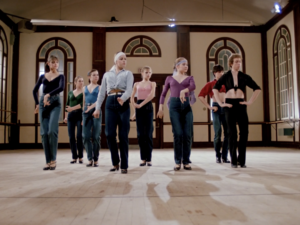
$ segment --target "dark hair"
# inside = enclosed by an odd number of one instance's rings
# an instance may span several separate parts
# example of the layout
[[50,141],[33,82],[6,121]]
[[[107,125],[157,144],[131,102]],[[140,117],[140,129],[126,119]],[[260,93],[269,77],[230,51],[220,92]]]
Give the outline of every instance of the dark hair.
[[48,59],[45,65],[45,70],[46,74],[48,72],[50,72],[50,68],[48,64],[47,63],[53,60],[57,60],[59,63],[59,61],[58,57],[54,55],[50,55],[48,58]]
[[218,72],[224,71],[224,68],[220,65],[215,65],[213,68],[213,74],[217,73]]
[[92,73],[97,71],[98,73],[98,70],[97,69],[93,69],[89,71],[87,75],[87,76],[91,76]]

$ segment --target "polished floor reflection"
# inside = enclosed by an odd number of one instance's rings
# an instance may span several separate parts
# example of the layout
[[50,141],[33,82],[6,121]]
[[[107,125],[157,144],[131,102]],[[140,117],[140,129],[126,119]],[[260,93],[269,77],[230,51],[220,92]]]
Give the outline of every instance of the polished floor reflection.
[[101,224],[105,225],[122,224],[140,225],[145,224],[192,225],[259,224],[276,224],[293,225],[299,224],[300,218],[300,151],[275,148],[249,148],[247,154],[247,169],[232,169],[229,164],[216,164],[213,149],[193,149],[191,157],[193,170],[189,171],[183,170],[173,171],[174,162],[173,150],[153,150],[153,167],[139,167],[139,152],[131,149],[129,163],[130,167],[126,175],[116,172],[110,173],[110,154],[108,150],[101,150],[98,168],[87,168],[81,164],[70,164],[71,154],[70,150],[59,150],[57,169],[53,171],[42,171],[44,155],[42,150],[0,151],[0,224],[60,224]]

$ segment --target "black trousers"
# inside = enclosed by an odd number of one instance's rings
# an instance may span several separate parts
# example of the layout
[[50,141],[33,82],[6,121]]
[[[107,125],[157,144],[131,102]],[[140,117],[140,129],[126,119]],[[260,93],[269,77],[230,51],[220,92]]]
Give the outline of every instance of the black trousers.
[[[153,109],[152,102],[150,101],[142,107],[138,109],[136,109],[136,115],[137,133],[138,141],[140,149],[140,154],[141,160],[144,160],[148,162],[151,162],[153,146]],[[139,104],[145,100],[138,100],[137,103]]]
[[[232,104],[232,108],[225,107],[224,109],[227,126],[228,140],[228,144],[230,152],[231,158],[231,164],[236,166],[238,161],[242,167],[246,162],[246,147],[248,139],[248,124],[249,124],[247,112],[247,107],[246,105],[242,105],[239,103],[244,101],[244,99],[226,99],[225,103]],[[237,132],[236,123],[238,124],[239,128],[239,142],[237,147]],[[236,149],[238,146],[238,152],[239,154],[237,158],[237,156]]]

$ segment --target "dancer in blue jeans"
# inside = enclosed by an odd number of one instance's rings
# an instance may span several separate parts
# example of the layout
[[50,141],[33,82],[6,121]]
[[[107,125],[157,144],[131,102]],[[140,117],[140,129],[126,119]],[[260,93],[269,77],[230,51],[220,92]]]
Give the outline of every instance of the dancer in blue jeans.
[[[68,97],[66,105],[66,109],[64,122],[67,123],[70,145],[72,154],[72,158],[73,160],[69,162],[72,164],[76,163],[78,158],[79,158],[78,162],[82,164],[83,162],[83,152],[82,129],[82,117],[83,95],[83,89],[84,81],[82,77],[80,76],[76,76],[74,83],[76,85],[76,89],[72,90],[68,93]],[[77,141],[76,143],[75,133],[75,129],[77,126]]]
[[128,154],[129,142],[128,138],[130,127],[130,112],[129,99],[132,93],[133,81],[133,75],[131,71],[125,70],[127,59],[125,53],[120,52],[115,55],[114,61],[115,65],[109,71],[104,74],[100,90],[97,101],[96,110],[94,113],[95,118],[98,118],[100,114],[100,109],[107,93],[108,96],[105,107],[105,133],[107,138],[107,142],[110,150],[113,168],[110,170],[111,172],[119,170],[120,157],[118,151],[118,147],[116,139],[116,130],[118,126],[119,141],[121,160],[121,173],[127,174],[128,164]]
[[[46,161],[46,165],[42,170],[55,170],[56,166],[56,159],[58,144],[58,134],[59,118],[61,111],[61,105],[60,98],[59,94],[64,90],[65,84],[65,79],[64,75],[58,73],[59,61],[57,56],[50,55],[47,62],[45,70],[46,73],[40,76],[33,90],[33,95],[36,105],[35,114],[39,113],[40,127],[40,132],[42,139],[43,148],[45,153]],[[40,99],[38,102],[38,97],[37,93],[41,85],[43,85],[43,94]]]
[[174,138],[174,152],[175,164],[174,171],[180,170],[181,166],[181,162],[184,166],[184,169],[188,170],[192,169],[190,165],[191,162],[190,159],[192,140],[193,130],[193,116],[189,94],[195,90],[195,83],[193,77],[185,74],[188,70],[188,61],[184,58],[181,57],[175,60],[174,71],[173,76],[168,76],[166,79],[164,88],[160,98],[160,104],[158,113],[157,117],[163,119],[163,106],[167,92],[170,88],[171,93],[169,110],[172,127],[173,134]]
[[[214,139],[214,146],[216,154],[216,163],[229,163],[231,162],[227,159],[228,151],[228,141],[227,126],[225,118],[225,114],[224,110],[218,103],[215,98],[212,90],[217,81],[223,75],[224,71],[223,67],[220,65],[215,65],[213,68],[213,73],[215,78],[213,81],[209,82],[203,87],[198,96],[200,100],[206,107],[212,111],[213,121],[213,125],[215,134]],[[226,90],[224,84],[218,93],[223,103],[225,100],[225,94]],[[212,100],[212,107],[208,104],[205,98],[208,94]],[[221,151],[221,147],[222,143],[221,141],[222,129],[222,125],[224,130],[224,139],[222,149],[222,154]],[[222,161],[220,160],[222,156]]]
[[90,84],[84,87],[83,96],[83,107],[84,107],[82,116],[83,118],[83,130],[82,128],[83,143],[87,153],[88,162],[87,167],[93,167],[91,166],[97,167],[99,166],[98,161],[99,156],[100,146],[102,119],[101,112],[99,117],[97,118],[94,117],[93,114],[95,110],[96,102],[100,87],[98,84],[99,78],[99,74],[96,69],[92,69],[88,74],[89,80],[90,80]]

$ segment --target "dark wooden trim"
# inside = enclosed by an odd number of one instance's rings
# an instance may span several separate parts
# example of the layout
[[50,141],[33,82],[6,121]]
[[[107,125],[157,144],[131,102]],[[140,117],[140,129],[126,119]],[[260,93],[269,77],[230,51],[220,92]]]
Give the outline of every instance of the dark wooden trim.
[[[297,85],[297,87],[293,86],[296,88],[297,88],[298,97],[298,101],[300,100],[300,95],[299,91],[300,85],[300,28],[299,30],[300,24],[300,6],[299,1],[298,3],[294,8],[294,27],[295,37],[294,35],[295,41],[295,51],[296,59],[295,57],[296,62],[295,66],[296,66],[297,79],[294,83],[298,84]],[[300,126],[298,126],[299,139],[300,141]],[[300,106],[299,101],[298,104],[298,110],[300,113]]]
[[272,18],[265,24],[265,29],[263,29],[267,32],[270,29],[281,20],[292,11],[295,9],[293,8],[299,7],[299,0],[289,0],[288,4],[282,9],[282,13],[281,14],[277,14]]
[[263,27],[261,26],[190,26],[190,32],[213,32],[232,33],[260,33],[263,29]]
[[11,20],[1,9],[0,11],[0,20],[4,22],[9,28],[14,29],[16,25],[13,21],[14,20]]
[[295,148],[299,149],[300,147],[300,143],[298,142],[289,142],[275,141],[277,142],[271,141],[270,144],[270,146],[275,147],[291,148]]
[[177,27],[173,27],[173,28],[166,26],[141,26],[139,27],[114,27],[106,28],[106,32],[177,32]]
[[[140,44],[131,49],[131,51],[129,55],[126,54],[127,57],[161,57],[162,55],[161,49],[158,43],[152,38],[148,36],[143,35],[139,35],[131,38],[123,45],[122,52],[125,52],[126,48],[130,42],[131,42],[136,39],[140,39]],[[143,39],[148,39],[157,47],[158,51],[158,55],[154,55],[152,54],[152,50],[146,45],[143,44]],[[145,47],[149,51],[150,55],[134,55],[134,51],[140,47]]]
[[93,27],[83,27],[65,26],[38,26],[37,25],[35,33],[54,32],[93,32]]
[[188,26],[177,26],[177,57],[184,57],[189,63],[189,67],[188,74],[190,73],[191,69],[190,50],[190,27]]
[[[262,31],[261,34],[261,44],[262,64],[262,71],[263,97],[263,104],[264,122],[270,122],[270,112],[269,105],[270,107],[269,100],[269,80],[268,76],[269,76],[268,66],[268,62],[267,41],[267,36],[266,31]],[[264,143],[266,146],[270,145],[271,137],[271,125],[269,124],[263,124],[262,127],[262,139]]]

